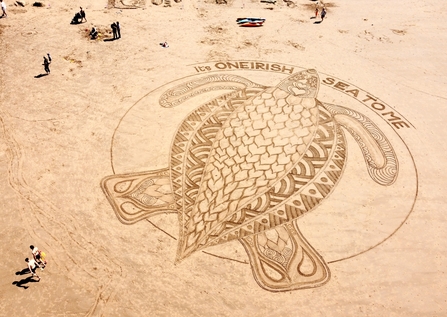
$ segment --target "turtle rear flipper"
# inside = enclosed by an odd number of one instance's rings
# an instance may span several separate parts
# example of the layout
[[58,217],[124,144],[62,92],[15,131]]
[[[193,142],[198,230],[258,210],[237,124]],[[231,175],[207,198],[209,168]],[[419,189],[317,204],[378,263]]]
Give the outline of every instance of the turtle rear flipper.
[[139,173],[133,173],[117,175],[112,175],[104,178],[101,182],[102,189],[113,208],[118,219],[125,224],[132,224],[157,214],[166,213],[176,213],[174,201],[170,184],[170,179],[169,168],[164,169]]
[[320,286],[326,283],[330,278],[330,271],[327,265],[321,257],[310,245],[301,234],[295,221],[275,228],[271,230],[257,234],[253,236],[245,237],[239,240],[245,248],[249,257],[254,277],[258,284],[264,289],[275,292],[295,290]]

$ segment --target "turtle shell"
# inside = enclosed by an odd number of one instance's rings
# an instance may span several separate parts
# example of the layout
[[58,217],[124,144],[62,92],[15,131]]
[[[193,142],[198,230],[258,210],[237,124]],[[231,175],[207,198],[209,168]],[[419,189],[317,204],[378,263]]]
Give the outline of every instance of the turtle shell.
[[291,221],[311,210],[327,196],[340,177],[345,161],[345,141],[343,133],[334,122],[330,114],[315,98],[314,75],[298,73],[288,78],[275,87],[252,87],[225,94],[202,105],[187,116],[180,126],[173,140],[170,158],[170,168],[172,187],[179,216],[180,237],[177,260],[181,260],[197,250],[262,232]]

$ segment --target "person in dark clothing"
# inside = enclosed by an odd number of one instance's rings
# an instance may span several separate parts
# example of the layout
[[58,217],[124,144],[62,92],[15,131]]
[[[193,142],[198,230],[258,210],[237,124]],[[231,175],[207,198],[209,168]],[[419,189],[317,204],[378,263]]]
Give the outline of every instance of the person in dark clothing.
[[113,39],[117,39],[117,27],[115,22],[114,21],[111,25],[113,35]]
[[321,18],[321,21],[323,21],[325,17],[327,12],[325,8],[323,8],[321,12],[321,16],[320,14]]
[[90,35],[91,39],[93,40],[97,38],[98,34],[98,33],[95,27],[92,27],[92,29],[89,35]]
[[118,21],[116,23],[117,37],[117,38],[121,38],[120,29],[120,25]]
[[44,64],[43,62],[45,72],[48,74],[50,74],[50,70],[49,66],[50,62],[48,61],[47,57],[44,56],[43,59],[44,57]]
[[78,11],[73,18],[71,22],[71,24],[77,24],[81,23],[82,19],[82,17],[80,13]]
[[82,7],[80,7],[80,11],[79,13],[81,17],[81,23],[84,19],[87,23],[86,15],[85,12]]

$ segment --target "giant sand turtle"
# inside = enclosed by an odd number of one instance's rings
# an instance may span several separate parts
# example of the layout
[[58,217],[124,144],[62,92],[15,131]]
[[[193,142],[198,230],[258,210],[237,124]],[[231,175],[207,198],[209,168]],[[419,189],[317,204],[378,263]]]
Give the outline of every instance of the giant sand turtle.
[[316,70],[306,70],[291,75],[273,87],[262,86],[236,75],[211,75],[179,85],[165,92],[160,98],[160,104],[165,107],[173,107],[188,99],[210,90],[229,89],[233,90],[198,106],[181,123],[172,141],[168,168],[149,172],[108,176],[102,180],[102,187],[121,222],[130,224],[154,215],[170,211],[178,213],[179,227],[179,238],[176,262],[180,262],[194,252],[238,239],[247,252],[255,279],[262,288],[272,291],[284,291],[319,286],[330,280],[330,271],[324,260],[300,233],[296,219],[313,210],[332,192],[344,170],[347,152],[347,145],[342,127],[354,137],[362,151],[370,177],[379,184],[386,186],[392,184],[397,178],[398,162],[392,147],[382,132],[365,116],[348,108],[320,102],[316,98],[319,87],[319,79]]

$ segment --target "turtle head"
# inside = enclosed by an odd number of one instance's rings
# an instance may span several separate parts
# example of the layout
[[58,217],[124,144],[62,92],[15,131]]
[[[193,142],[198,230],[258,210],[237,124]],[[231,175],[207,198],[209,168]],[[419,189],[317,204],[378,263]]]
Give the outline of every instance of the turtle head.
[[291,75],[282,81],[280,83],[277,87],[282,90],[294,96],[305,98],[316,98],[319,88],[319,78],[316,70],[312,69],[308,69]]

